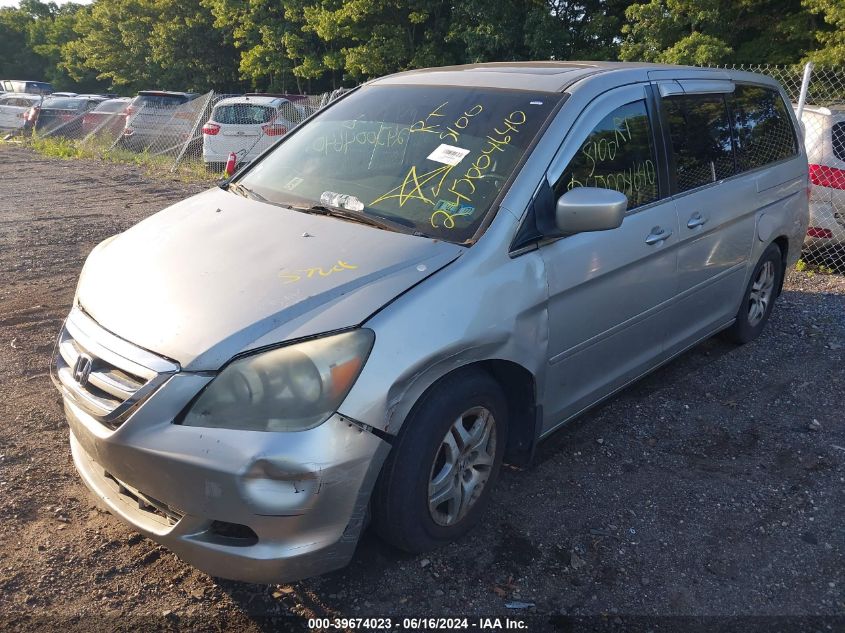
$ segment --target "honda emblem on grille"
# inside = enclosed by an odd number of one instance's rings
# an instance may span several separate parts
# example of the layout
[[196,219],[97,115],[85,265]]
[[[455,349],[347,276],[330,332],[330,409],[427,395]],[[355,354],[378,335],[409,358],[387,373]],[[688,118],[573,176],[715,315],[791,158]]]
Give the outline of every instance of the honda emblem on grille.
[[73,379],[81,386],[85,386],[88,382],[92,367],[93,362],[91,357],[85,354],[80,354],[75,363],[73,369]]

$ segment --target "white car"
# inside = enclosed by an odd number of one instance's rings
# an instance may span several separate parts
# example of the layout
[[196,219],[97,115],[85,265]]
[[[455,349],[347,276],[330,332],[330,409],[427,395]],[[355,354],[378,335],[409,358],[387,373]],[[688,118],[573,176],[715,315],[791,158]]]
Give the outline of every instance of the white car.
[[810,203],[810,220],[805,245],[813,250],[835,245],[845,245],[845,104],[828,107],[806,106],[802,115],[811,184]]
[[43,98],[39,95],[21,93],[5,93],[0,95],[0,129],[5,130],[22,130],[25,126],[27,120],[26,115],[30,108],[39,104]]
[[213,109],[210,118],[203,127],[203,159],[208,166],[222,169],[230,153],[236,153],[238,166],[251,161],[304,119],[308,113],[304,107],[285,97],[270,95],[245,95],[221,100]]

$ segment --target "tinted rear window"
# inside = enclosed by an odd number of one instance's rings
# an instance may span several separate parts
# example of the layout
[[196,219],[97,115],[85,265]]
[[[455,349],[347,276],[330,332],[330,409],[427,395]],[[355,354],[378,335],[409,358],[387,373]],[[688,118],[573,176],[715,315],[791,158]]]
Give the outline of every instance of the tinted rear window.
[[220,105],[215,108],[211,118],[216,122],[222,124],[263,124],[269,122],[275,114],[275,110],[270,107],[253,104],[232,104],[228,105]]
[[845,161],[845,122],[832,125],[832,144],[834,156],[840,160]]
[[724,98],[720,95],[691,95],[666,98],[664,102],[672,142],[678,189],[683,192],[733,175],[735,168],[732,146],[731,127]]
[[86,102],[84,99],[68,98],[50,98],[43,100],[42,109],[82,110]]
[[143,106],[147,108],[171,108],[183,104],[188,100],[185,97],[173,95],[139,95],[134,98],[133,105],[138,107]]
[[797,154],[797,143],[792,124],[784,102],[778,92],[768,88],[739,84],[730,99],[731,108],[733,112],[737,145],[737,163],[739,171],[745,171],[769,164]]
[[109,113],[119,112],[123,110],[128,106],[128,102],[124,101],[105,101],[98,105],[95,109],[96,112]]

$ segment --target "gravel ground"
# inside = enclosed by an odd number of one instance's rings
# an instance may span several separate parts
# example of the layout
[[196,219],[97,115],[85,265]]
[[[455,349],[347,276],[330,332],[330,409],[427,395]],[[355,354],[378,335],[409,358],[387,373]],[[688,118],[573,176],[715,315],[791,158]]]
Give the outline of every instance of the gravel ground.
[[[817,615],[818,631],[845,628],[845,428],[843,421],[845,325],[845,277],[792,272],[763,337],[741,349],[713,338],[562,430],[544,444],[531,468],[504,472],[482,526],[460,541],[424,557],[400,554],[366,533],[349,568],[290,585],[260,586],[212,579],[96,508],[73,468],[59,398],[48,377],[48,361],[85,255],[99,241],[205,186],[150,178],[133,167],[88,161],[67,162],[43,158],[19,147],[0,145],[0,159],[13,168],[0,184],[0,523],[0,630],[160,628],[270,630],[312,617],[494,615],[528,616],[532,630],[571,630],[572,617],[617,626],[650,620],[653,630],[669,630],[685,620],[639,619],[672,616],[796,616],[804,619],[786,620],[803,631]],[[534,605],[522,611],[506,607],[514,601]]]

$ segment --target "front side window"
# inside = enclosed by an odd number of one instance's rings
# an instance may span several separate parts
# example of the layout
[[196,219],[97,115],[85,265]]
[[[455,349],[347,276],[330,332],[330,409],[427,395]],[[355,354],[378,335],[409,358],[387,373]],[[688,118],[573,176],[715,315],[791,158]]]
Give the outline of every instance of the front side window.
[[734,119],[737,148],[737,164],[740,172],[763,166],[798,154],[797,142],[791,121],[782,98],[776,91],[764,87],[739,84],[733,95],[729,98]]
[[669,97],[662,100],[671,138],[678,192],[684,192],[734,175],[735,167],[732,145],[732,134],[725,101],[722,95],[690,95]]
[[628,199],[628,208],[632,209],[654,201],[658,199],[658,188],[653,140],[649,123],[645,102],[641,100],[619,107],[609,114],[593,129],[567,167],[554,187],[555,199],[576,187],[595,187],[613,189],[625,194]]
[[472,238],[533,140],[563,95],[473,87],[375,85],[361,88],[316,115],[290,135],[238,181],[244,186],[273,203],[298,207],[320,205],[339,206],[408,227],[408,231],[461,244]]

